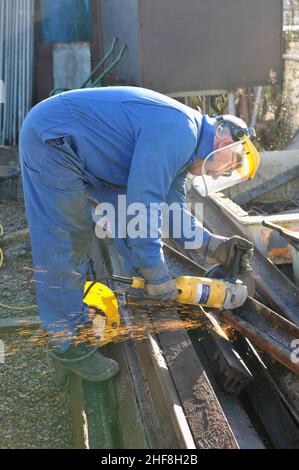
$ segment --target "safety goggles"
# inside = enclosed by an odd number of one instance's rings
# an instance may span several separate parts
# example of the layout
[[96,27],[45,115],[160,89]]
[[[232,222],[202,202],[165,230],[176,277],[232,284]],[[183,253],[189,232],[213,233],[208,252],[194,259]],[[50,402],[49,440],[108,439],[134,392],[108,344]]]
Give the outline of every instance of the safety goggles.
[[259,153],[247,135],[245,135],[239,140],[231,144],[211,152],[205,159],[202,166],[202,176],[194,178],[194,186],[204,198],[210,194],[221,191],[244,181],[253,179],[260,163],[260,158]]

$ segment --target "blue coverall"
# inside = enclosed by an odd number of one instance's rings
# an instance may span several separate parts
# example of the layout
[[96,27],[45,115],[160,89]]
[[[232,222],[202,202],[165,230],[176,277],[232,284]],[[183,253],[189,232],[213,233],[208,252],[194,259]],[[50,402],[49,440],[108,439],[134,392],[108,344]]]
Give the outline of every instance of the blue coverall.
[[[89,197],[116,204],[118,194],[126,194],[128,205],[135,202],[142,202],[148,210],[150,202],[178,202],[183,205],[185,198],[184,184],[189,166],[197,156],[203,158],[213,150],[214,129],[207,116],[163,95],[146,89],[131,87],[108,87],[100,89],[88,89],[66,92],[43,101],[32,109],[25,119],[20,136],[20,155],[26,210],[30,231],[37,298],[41,318],[44,328],[60,337],[61,348],[66,350],[78,325],[87,322],[87,314],[82,302],[84,285],[92,252],[92,221]],[[161,238],[158,233],[156,238],[116,239],[119,252],[125,257],[127,269],[137,270],[143,267],[154,267],[164,262]],[[203,236],[202,250],[204,251],[211,236],[194,218],[194,230],[199,230]]]

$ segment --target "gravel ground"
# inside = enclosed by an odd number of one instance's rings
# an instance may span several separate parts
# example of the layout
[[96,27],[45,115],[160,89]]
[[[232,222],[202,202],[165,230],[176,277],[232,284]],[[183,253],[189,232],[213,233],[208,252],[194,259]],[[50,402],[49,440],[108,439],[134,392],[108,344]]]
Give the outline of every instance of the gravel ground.
[[[35,300],[34,285],[32,277],[32,268],[30,242],[25,241],[15,245],[4,249],[4,261],[0,272],[1,284],[1,297],[0,302],[5,305],[22,307],[35,304]],[[25,216],[23,202],[8,202],[0,204],[0,223],[3,227],[4,235],[27,227],[26,217]],[[1,309],[1,317],[10,316],[12,312],[16,315],[16,311]],[[17,315],[23,315],[20,311]]]
[[44,346],[33,346],[17,334],[1,337],[5,345],[5,363],[0,365],[0,449],[25,449],[32,448],[39,449],[72,448],[72,438],[70,418],[70,407],[68,393],[63,392],[56,388],[49,373],[45,359]]
[[[58,389],[54,384],[48,370],[45,355],[45,346],[41,344],[37,345],[31,343],[28,336],[16,333],[0,337],[5,346],[5,363],[0,365],[0,449],[11,448],[17,449],[28,448],[72,448],[72,441],[69,394]],[[0,302],[5,305],[22,306],[35,304],[34,284],[32,277],[32,271],[30,243],[25,241],[11,248],[5,248],[3,265],[0,271],[0,283],[1,287]],[[7,202],[0,204],[0,221],[6,234],[27,226],[22,199],[18,202]],[[0,309],[0,318],[31,316],[38,313],[35,309],[24,312],[5,309]]]

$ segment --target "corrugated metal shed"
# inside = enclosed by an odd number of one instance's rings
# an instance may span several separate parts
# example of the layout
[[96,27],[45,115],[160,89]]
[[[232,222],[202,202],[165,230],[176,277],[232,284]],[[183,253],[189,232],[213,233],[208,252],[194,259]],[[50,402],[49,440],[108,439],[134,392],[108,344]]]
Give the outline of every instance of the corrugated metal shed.
[[16,145],[19,130],[25,117],[31,106],[32,96],[33,64],[33,32],[34,0],[0,0],[0,79],[1,83],[0,110],[0,144],[9,144]]
[[41,29],[42,41],[45,43],[53,42],[90,41],[92,38],[92,0],[40,0]]

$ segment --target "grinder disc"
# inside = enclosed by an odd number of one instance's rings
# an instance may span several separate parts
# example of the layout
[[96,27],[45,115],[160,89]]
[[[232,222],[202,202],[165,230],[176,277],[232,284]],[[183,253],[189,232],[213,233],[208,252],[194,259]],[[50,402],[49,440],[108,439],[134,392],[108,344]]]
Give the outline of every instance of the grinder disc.
[[[228,282],[232,282],[228,275],[225,269],[222,264],[218,264],[213,266],[206,272],[205,277],[217,279],[221,279]],[[241,280],[245,286],[246,284],[248,291],[248,295],[253,298],[255,291],[255,281],[251,274],[249,274],[245,279],[241,279]]]

